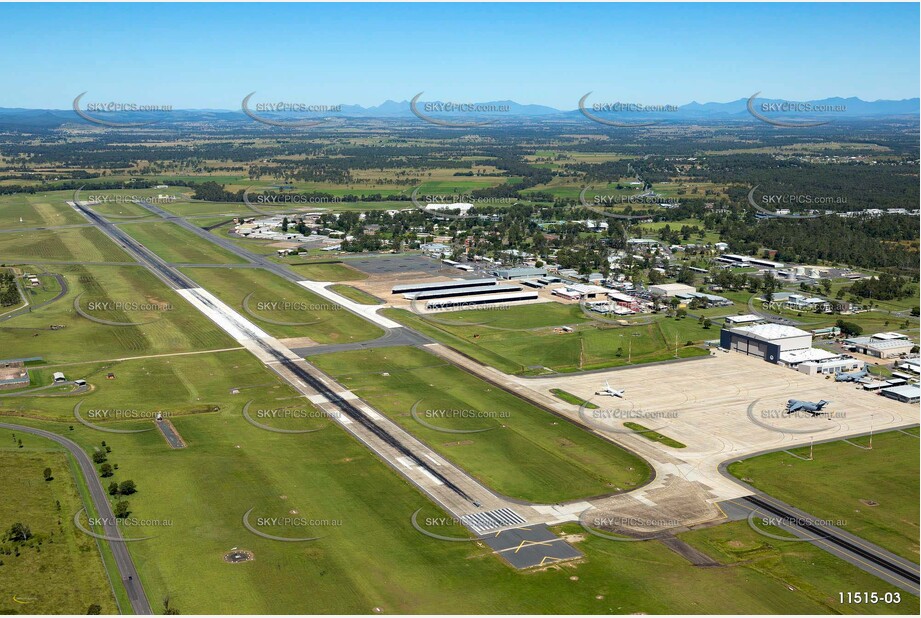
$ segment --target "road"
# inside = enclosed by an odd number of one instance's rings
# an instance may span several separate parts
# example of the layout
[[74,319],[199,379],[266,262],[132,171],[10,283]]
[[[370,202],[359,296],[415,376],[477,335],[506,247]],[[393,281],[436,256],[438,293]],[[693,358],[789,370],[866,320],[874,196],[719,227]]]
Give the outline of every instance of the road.
[[[100,481],[93,463],[82,448],[73,441],[48,431],[14,424],[0,423],[0,428],[34,435],[51,440],[63,446],[75,459],[85,480],[94,506],[98,515],[102,520],[102,527],[106,536],[122,540],[121,531],[115,523],[116,519],[110,507],[107,494]],[[140,580],[139,575],[124,541],[107,540],[124,587],[127,592],[134,613],[140,615],[152,615],[153,612]]]

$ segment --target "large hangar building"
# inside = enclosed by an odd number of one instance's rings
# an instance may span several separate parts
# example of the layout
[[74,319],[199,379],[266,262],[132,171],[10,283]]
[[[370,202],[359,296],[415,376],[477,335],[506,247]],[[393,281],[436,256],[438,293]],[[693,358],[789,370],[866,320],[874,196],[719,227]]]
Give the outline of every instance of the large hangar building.
[[808,332],[791,326],[776,324],[756,324],[748,326],[742,326],[722,329],[720,335],[720,347],[725,349],[759,357],[769,362],[776,364],[780,361],[782,353],[810,349],[812,344],[812,335]]

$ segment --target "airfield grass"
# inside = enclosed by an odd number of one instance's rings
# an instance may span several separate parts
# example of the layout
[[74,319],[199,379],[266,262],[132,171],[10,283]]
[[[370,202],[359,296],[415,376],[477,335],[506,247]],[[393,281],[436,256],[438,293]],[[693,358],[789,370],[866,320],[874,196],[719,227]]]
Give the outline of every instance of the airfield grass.
[[[507,310],[473,310],[439,314],[436,322],[405,310],[383,310],[384,314],[484,363],[508,373],[523,374],[543,368],[559,372],[568,372],[668,360],[676,357],[683,358],[708,355],[708,351],[695,344],[717,336],[718,330],[704,328],[693,319],[677,319],[661,315],[648,318],[652,321],[645,324],[625,320],[623,326],[600,323],[584,316],[577,305],[562,305],[554,302],[513,307]],[[566,324],[574,326],[574,333],[555,333],[552,327]],[[444,321],[457,322],[457,327]]]
[[[748,586],[758,587],[765,580],[771,580],[781,586],[773,600],[780,606],[804,596],[824,605],[824,612],[848,614],[917,614],[919,607],[918,597],[897,588],[809,543],[779,541],[757,533],[743,520],[680,534],[679,538],[707,554],[725,566],[719,570],[744,568],[748,573]],[[844,604],[840,602],[839,592],[850,590],[889,592],[900,592],[901,602],[896,605]],[[773,534],[785,534],[780,528],[771,528]],[[787,613],[773,609],[770,613]]]
[[4,195],[0,196],[0,229],[8,229],[56,226],[87,223],[87,220],[65,202],[73,197],[72,192],[61,191],[36,194],[24,194]]
[[[62,614],[86,614],[90,604],[99,604],[103,614],[119,613],[95,539],[76,531],[70,519],[83,505],[68,456],[51,442],[19,434],[25,448],[20,449],[12,438],[15,433],[3,429],[0,433],[0,561],[0,613]],[[3,540],[11,526],[18,522],[27,525],[34,536],[29,542],[19,543]],[[44,468],[51,468],[52,480],[44,481]]]
[[[111,201],[102,201],[87,206],[88,209],[105,217],[111,217],[111,221],[115,223],[122,221],[127,221],[127,219],[121,219],[118,217],[128,217],[149,218],[153,219],[156,215],[143,207],[131,202],[116,200],[114,196],[107,193],[103,195]],[[81,203],[89,199],[81,195]]]
[[245,262],[242,258],[218,246],[203,239],[171,222],[159,222],[155,223],[145,223],[123,224],[119,227],[168,263],[196,263],[217,264],[240,263]]
[[301,275],[307,280],[316,281],[332,282],[362,280],[368,277],[366,273],[348,266],[340,262],[319,262],[315,263],[297,262],[288,263],[289,268]]
[[587,409],[596,409],[599,407],[592,403],[588,402],[573,394],[558,388],[554,388],[549,391],[560,399],[573,405],[579,406],[583,406]]
[[[424,199],[428,196],[455,196],[459,199],[473,190],[489,188],[504,184],[514,184],[519,179],[507,177],[458,177],[448,179],[425,181],[419,187],[419,196]],[[412,193],[413,188],[408,193]]]
[[[238,215],[246,217],[258,217],[263,216],[249,208],[242,202],[215,202],[195,200],[177,200],[177,201],[158,204],[160,208],[177,215],[185,217],[196,215]],[[258,207],[263,210],[270,211],[276,210],[269,203]]]
[[329,286],[330,290],[358,303],[365,305],[379,305],[385,302],[362,290],[348,285],[339,284]]
[[135,261],[95,227],[35,231],[13,232],[0,234],[0,264],[4,261],[70,261],[93,262],[131,262]]
[[[321,344],[358,342],[376,338],[384,334],[380,328],[307,289],[260,269],[235,269],[183,268],[183,272],[243,315],[253,319],[260,328],[277,337],[307,337]],[[297,326],[277,324],[259,318],[277,322],[306,323]],[[248,302],[249,312],[244,309],[243,300],[252,292]],[[282,303],[279,307],[265,303]]]
[[[135,429],[152,427],[150,420],[159,410],[172,419],[191,415],[212,414],[230,406],[240,415],[244,403],[254,397],[248,392],[287,393],[287,386],[266,378],[246,350],[236,349],[220,352],[134,359],[125,361],[88,361],[64,366],[33,367],[29,370],[36,384],[50,384],[52,372],[59,370],[86,379],[91,387],[89,392],[70,394],[72,387],[62,387],[59,392],[69,393],[53,397],[36,394],[13,395],[0,397],[0,416],[29,418],[78,425],[73,408],[80,401],[80,416],[99,425],[115,428]],[[281,397],[290,403],[306,404],[302,399],[298,402],[291,393]],[[287,420],[283,417],[272,420],[282,428]],[[115,379],[107,379],[107,373],[114,373]],[[236,396],[230,392],[234,389],[240,391]]]
[[[489,487],[512,498],[547,503],[554,503],[635,488],[649,479],[650,470],[641,459],[563,419],[541,410],[422,350],[414,348],[380,348],[313,356],[312,362],[438,452],[471,473]],[[410,414],[414,404],[421,423]]]
[[[873,435],[873,450],[865,450],[842,441],[814,445],[814,460],[805,461],[784,453],[771,453],[731,464],[728,471],[758,488],[819,518],[843,523],[839,527],[913,561],[917,560],[919,548],[919,491],[918,428],[905,432],[893,431]],[[850,441],[866,446],[869,438],[862,437]],[[808,448],[792,451],[808,456]],[[870,505],[865,501],[876,501],[878,505]]]
[[632,422],[625,422],[624,426],[652,441],[674,448],[686,448],[686,445],[665,435],[650,429],[640,424]]
[[[322,428],[317,434],[283,435],[253,427],[242,416],[242,404],[252,399],[251,416],[261,409],[311,407],[245,351],[115,363],[116,381],[102,381],[92,395],[96,409],[114,402],[143,405],[143,411],[201,402],[220,406],[215,413],[179,415],[172,420],[189,447],[170,450],[157,430],[132,435],[102,433],[68,419],[48,423],[31,418],[5,418],[9,422],[42,427],[66,435],[91,452],[104,439],[112,449],[109,460],[120,465],[112,480],[135,480],[139,491],[128,499],[133,517],[163,524],[124,528],[128,537],[154,536],[128,546],[156,612],[166,596],[181,614],[234,613],[266,614],[319,613],[416,613],[751,613],[823,614],[885,611],[880,607],[838,608],[836,590],[885,590],[881,582],[820,551],[778,564],[790,551],[809,552],[805,544],[784,544],[756,561],[731,560],[725,569],[699,569],[657,542],[617,543],[584,534],[573,524],[560,529],[586,556],[584,560],[529,572],[512,570],[484,544],[442,542],[419,534],[410,524],[410,515],[421,507],[418,522],[435,533],[464,538],[467,534],[434,505],[330,420],[301,418],[260,420],[284,428]],[[327,526],[258,526],[264,532],[281,536],[321,536],[321,540],[304,543],[275,542],[255,536],[242,526],[241,517],[252,507],[251,523],[264,516],[327,520]],[[240,564],[227,564],[221,557],[234,547],[253,551],[256,560]],[[916,599],[910,598],[896,612],[917,613]],[[118,422],[119,428],[142,428],[147,421]],[[787,584],[816,580],[815,585],[789,590]],[[197,395],[180,378],[186,371]],[[159,368],[168,362],[175,366],[165,374]],[[711,535],[721,527],[689,534]]]
[[[125,357],[152,354],[224,348],[237,345],[230,338],[174,291],[140,266],[62,265],[54,269],[65,276],[70,290],[64,297],[45,306],[0,323],[0,334],[4,358],[43,356],[47,362],[62,362]],[[116,326],[96,323],[76,314],[73,301],[81,294],[79,305],[89,315],[100,319],[136,324],[131,326]],[[140,303],[142,311],[115,308],[115,303]],[[50,329],[52,325],[65,327],[57,330]]]

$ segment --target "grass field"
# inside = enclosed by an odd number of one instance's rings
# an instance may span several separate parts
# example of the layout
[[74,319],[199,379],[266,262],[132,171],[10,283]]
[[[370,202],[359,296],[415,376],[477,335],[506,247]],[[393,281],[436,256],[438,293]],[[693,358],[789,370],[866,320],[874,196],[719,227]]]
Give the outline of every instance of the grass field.
[[[103,614],[119,613],[95,539],[76,531],[70,519],[83,505],[68,456],[49,441],[22,435],[24,447],[20,450],[12,439],[13,433],[4,429],[0,434],[0,551],[0,614],[26,613],[37,614],[86,614],[90,604],[99,604]],[[25,524],[34,536],[30,541],[19,543],[3,540],[10,527],[17,522]],[[43,473],[46,467],[51,469],[53,479],[45,482]]]
[[348,285],[338,284],[329,286],[330,290],[358,303],[366,305],[379,305],[385,303],[382,300],[360,289]]
[[[184,272],[246,317],[252,318],[259,327],[277,337],[308,337],[318,343],[345,343],[369,340],[383,335],[383,331],[376,326],[302,287],[263,270],[251,269],[232,269],[186,268]],[[252,293],[247,302],[250,312],[244,310],[243,300]],[[271,323],[286,322],[290,324],[307,323],[296,326]]]
[[[212,202],[193,200],[181,200],[159,204],[162,209],[184,217],[192,215],[239,215],[247,217],[255,217],[260,215],[248,207],[242,202]],[[276,210],[270,205],[259,205],[260,209],[270,211]]]
[[592,403],[585,401],[581,398],[573,394],[563,390],[554,388],[549,391],[560,399],[570,404],[582,407],[583,406],[587,409],[596,409],[599,407]]
[[[315,356],[311,361],[437,451],[500,493],[517,499],[553,503],[634,488],[647,480],[650,471],[643,461],[614,445],[494,387],[422,350],[411,348],[383,348]],[[429,428],[423,423],[451,430],[473,431],[490,428],[476,433],[448,433]],[[417,402],[416,413],[422,423],[412,417],[411,410]]]
[[119,227],[166,261],[174,263],[198,263],[213,264],[244,263],[242,258],[214,244],[203,239],[171,222],[160,222],[156,223],[123,224]]
[[303,276],[306,280],[331,282],[361,280],[365,279],[369,276],[365,273],[339,262],[302,263],[292,262],[288,265],[292,270]]
[[[657,316],[652,323],[628,326],[619,326],[597,323],[584,316],[577,305],[562,305],[555,302],[513,307],[507,310],[473,310],[439,314],[437,323],[405,310],[383,310],[384,314],[474,358],[508,373],[521,374],[548,369],[560,372],[583,370],[667,360],[675,357],[676,339],[678,358],[709,354],[705,349],[688,344],[718,337],[718,329],[705,329],[694,320]],[[553,326],[574,325],[574,332],[562,334],[553,331]],[[457,322],[457,326],[442,322]]]
[[[115,358],[160,353],[212,349],[236,346],[233,341],[175,292],[140,266],[91,266],[63,265],[54,268],[65,277],[70,290],[64,297],[48,305],[0,323],[0,336],[3,358],[44,356],[46,361],[57,362]],[[117,322],[136,324],[132,326],[119,326],[96,323],[76,313],[73,301],[81,294],[79,306],[92,317]],[[52,325],[65,327],[51,331]]]
[[[783,453],[767,454],[730,465],[729,472],[767,493],[822,519],[845,522],[841,528],[911,560],[917,560],[919,548],[919,489],[918,432],[916,428],[909,431],[910,435],[896,431],[873,435],[873,450],[864,450],[842,441],[815,445],[813,461],[805,461]],[[868,446],[868,438],[854,438],[852,442]],[[794,452],[808,456],[808,447]],[[870,501],[879,503],[871,506]]]
[[[109,460],[120,465],[114,480],[134,479],[139,491],[129,499],[133,517],[171,522],[167,525],[131,528],[130,535],[155,537],[128,545],[156,612],[165,598],[184,615],[232,610],[236,613],[593,613],[776,613],[809,614],[879,612],[917,613],[917,599],[908,597],[900,607],[839,607],[837,590],[889,590],[882,583],[847,564],[801,543],[764,546],[756,561],[730,556],[724,569],[700,569],[657,542],[618,543],[584,534],[573,524],[560,529],[586,555],[583,561],[525,573],[514,571],[482,544],[441,542],[417,533],[410,524],[410,515],[422,506],[418,521],[446,516],[338,427],[328,421],[293,419],[289,422],[322,429],[318,433],[284,436],[258,429],[241,418],[243,402],[254,400],[251,410],[281,406],[310,407],[244,351],[126,362],[114,365],[118,380],[100,382],[95,408],[128,396],[128,402],[144,401],[144,392],[157,394],[143,409],[164,408],[199,400],[221,407],[216,413],[181,415],[172,420],[189,447],[171,451],[156,431],[131,435],[103,434],[66,419],[58,424],[18,418],[10,422],[42,426],[63,433],[90,450],[104,438],[113,450]],[[254,517],[305,517],[329,520],[339,525],[270,527],[265,531],[281,536],[323,536],[319,541],[307,543],[276,542],[256,537],[241,526],[242,513],[255,506]],[[723,544],[749,533],[744,523],[693,532],[689,542]],[[241,564],[226,564],[221,556],[235,546],[252,551],[256,560]],[[445,535],[464,536],[457,526],[431,526]],[[197,390],[187,393],[183,373]],[[160,369],[168,360],[173,366],[166,374]],[[136,429],[138,421],[119,425]]]
[[[840,603],[839,592],[851,590],[894,592],[898,589],[808,543],[778,541],[759,534],[750,528],[746,522],[740,521],[680,534],[681,539],[709,555],[732,570],[745,569],[748,573],[748,586],[757,587],[769,580],[783,586],[773,599],[778,607],[769,613],[793,613],[791,609],[778,609],[790,602],[796,603],[800,597],[807,597],[824,606],[823,612],[850,614],[876,613],[883,614],[916,614],[919,607],[918,597],[902,591],[900,604],[859,605]],[[780,529],[773,529],[774,534],[784,534]]]
[[[89,209],[105,217],[111,217],[111,220],[116,223],[120,221],[119,217],[134,217],[155,219],[155,215],[141,206],[130,202],[118,201],[112,201],[96,203],[88,206]],[[86,199],[82,197],[81,202]]]
[[686,448],[686,445],[665,435],[650,429],[640,424],[632,422],[625,422],[624,426],[652,441],[674,448]]
[[73,198],[73,192],[60,191],[31,195],[26,194],[6,195],[0,196],[0,229],[8,229],[56,226],[87,223],[87,220],[65,202]]
[[[74,423],[74,406],[81,401],[82,416],[98,424],[116,428],[136,429],[152,427],[149,421],[159,410],[172,417],[214,413],[230,406],[239,414],[245,401],[256,398],[255,405],[264,405],[276,399],[275,392],[286,405],[300,403],[281,385],[267,381],[258,364],[253,364],[249,353],[241,349],[206,354],[194,354],[113,362],[85,362],[62,367],[34,367],[30,371],[35,383],[50,384],[52,372],[60,369],[69,374],[83,376],[92,386],[93,391],[75,396],[59,397],[20,396],[0,397],[0,415]],[[298,424],[299,419],[278,418],[266,422],[282,426]],[[131,410],[132,415],[118,415],[115,410]],[[241,394],[233,395],[231,389],[238,389]],[[116,379],[105,378],[111,371]]]
[[135,261],[100,231],[91,227],[7,233],[0,234],[0,263],[7,261],[74,261],[97,262],[131,262]]

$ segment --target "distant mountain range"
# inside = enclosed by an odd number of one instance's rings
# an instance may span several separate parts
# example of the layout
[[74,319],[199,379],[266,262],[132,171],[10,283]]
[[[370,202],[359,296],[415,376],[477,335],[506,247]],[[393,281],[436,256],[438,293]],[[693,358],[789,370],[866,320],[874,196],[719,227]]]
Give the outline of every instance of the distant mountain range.
[[[628,122],[651,118],[668,121],[707,120],[719,121],[750,118],[747,108],[748,98],[723,103],[713,102],[703,103],[693,102],[678,106],[676,111],[662,112],[631,112],[607,113],[593,109],[594,104],[611,104],[615,102],[590,96],[584,105],[589,112],[604,118],[614,118]],[[865,101],[856,97],[845,98],[833,97],[805,102],[814,108],[834,109],[836,111],[800,113],[784,112],[783,118],[805,117],[838,118],[875,118],[891,116],[919,116],[921,112],[921,100],[915,99]],[[435,118],[455,118],[468,120],[490,118],[510,120],[519,119],[555,119],[563,121],[584,118],[580,109],[562,110],[542,105],[522,104],[509,100],[474,103],[481,109],[502,110],[489,112],[454,112],[432,111],[444,107],[444,102],[419,102],[416,107],[422,114]],[[252,121],[240,110],[196,109],[178,109],[168,112],[107,114],[91,113],[94,117],[125,122],[142,122],[153,121],[181,123],[215,123]],[[339,111],[319,113],[278,113],[254,112],[261,116],[281,120],[309,117],[380,119],[413,119],[409,101],[388,100],[376,106],[342,105]],[[52,128],[68,124],[90,124],[71,109],[58,109],[0,108],[0,126],[27,126]],[[786,100],[757,98],[755,102],[757,111],[761,112],[765,104],[784,104]],[[771,116],[778,112],[766,111],[764,115]]]

